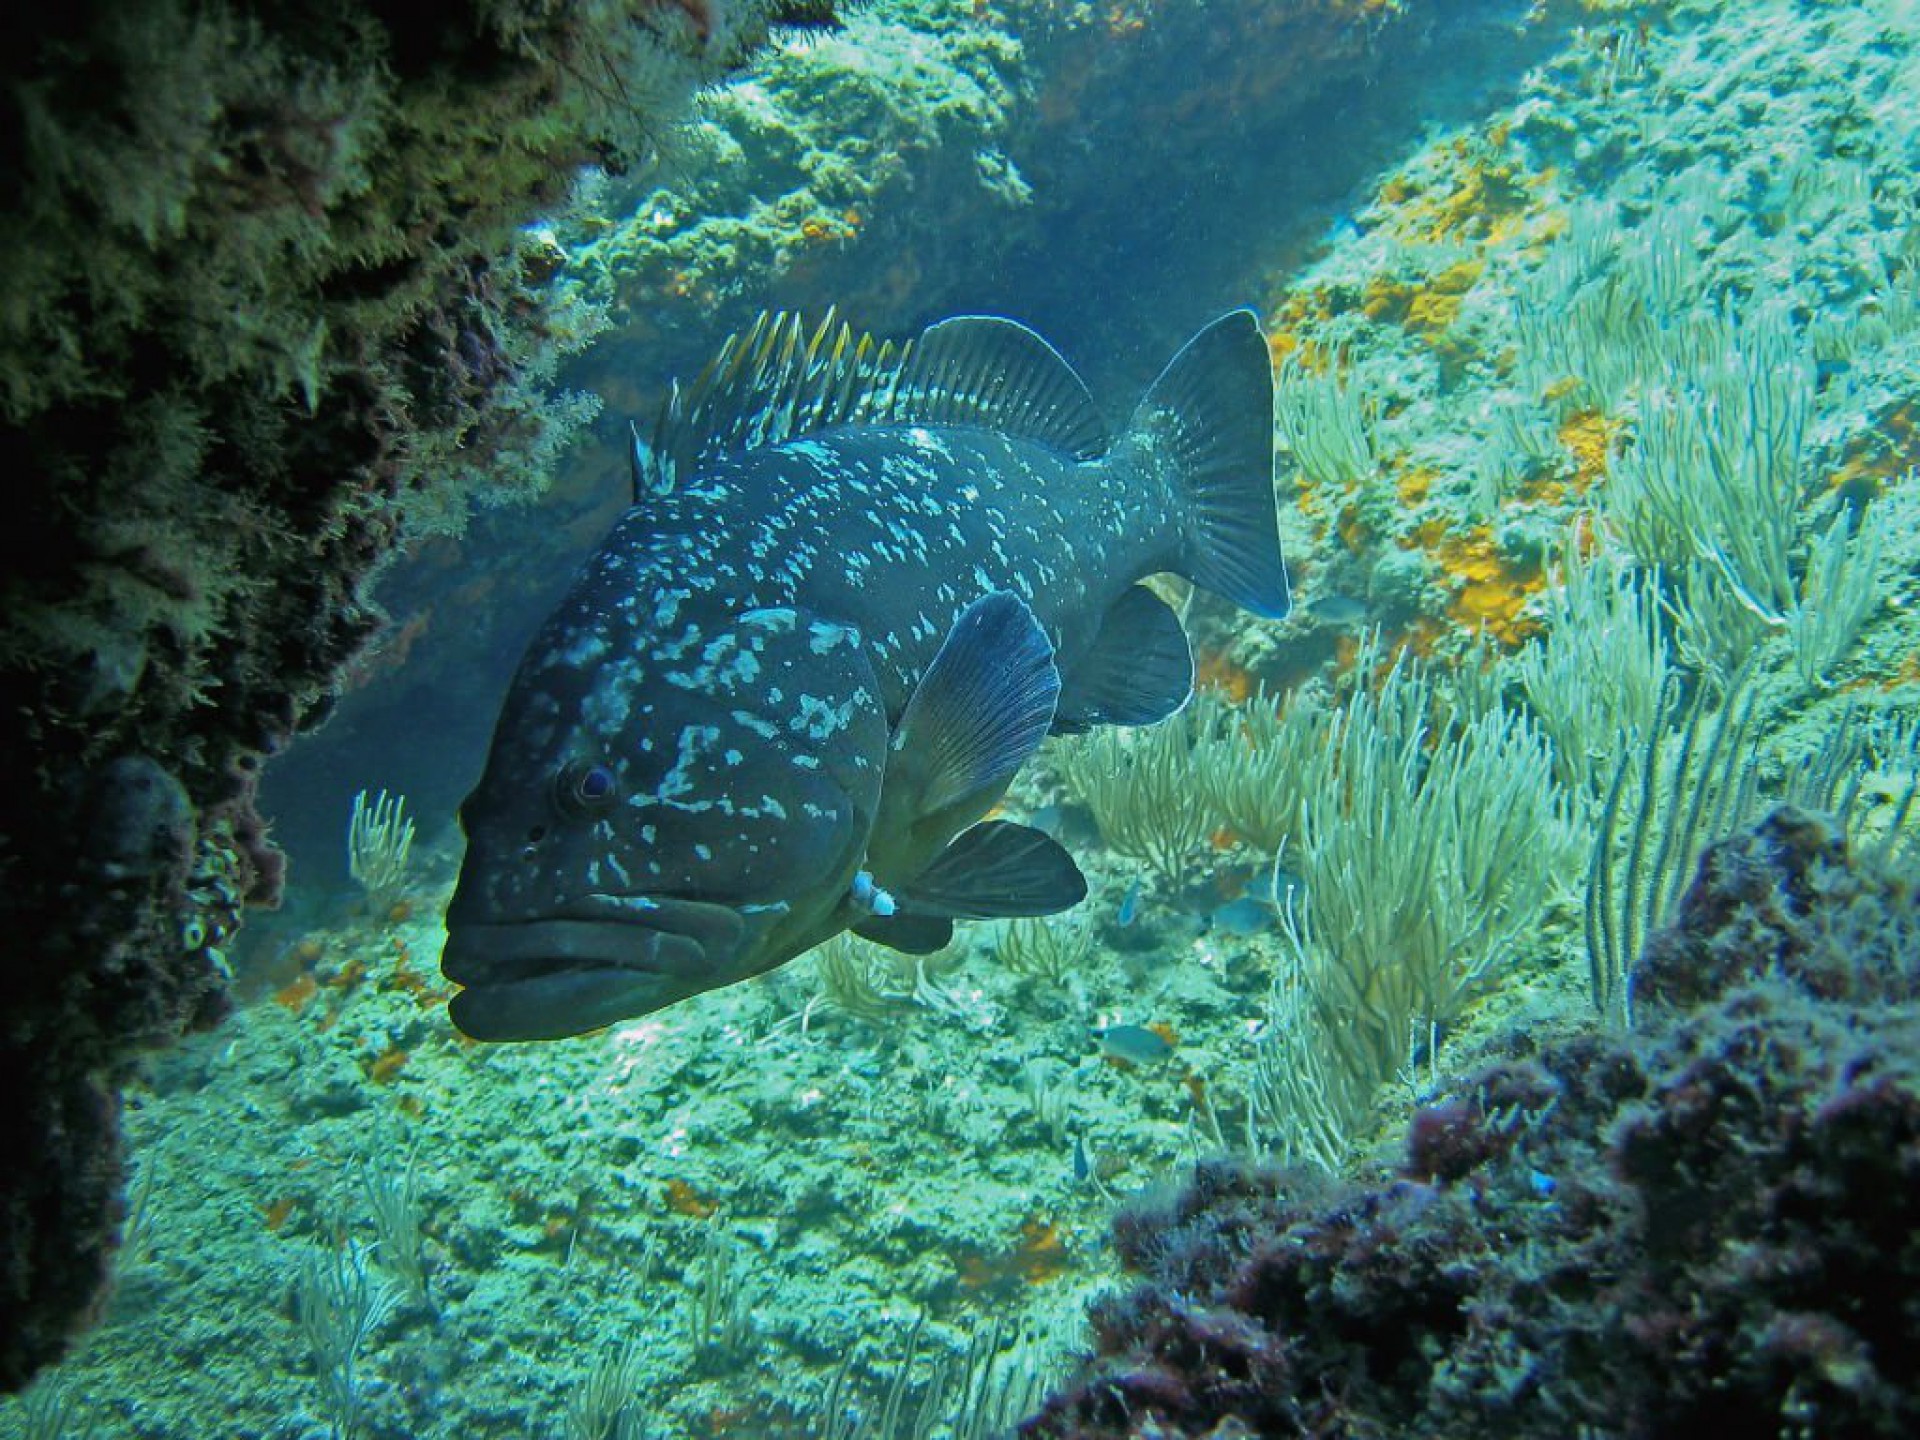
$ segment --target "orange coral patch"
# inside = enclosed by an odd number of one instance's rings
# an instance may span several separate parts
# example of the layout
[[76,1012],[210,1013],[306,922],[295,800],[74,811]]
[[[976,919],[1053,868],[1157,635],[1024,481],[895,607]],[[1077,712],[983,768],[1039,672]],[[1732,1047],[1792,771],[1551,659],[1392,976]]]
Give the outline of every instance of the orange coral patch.
[[1184,1077],[1184,1084],[1188,1092],[1191,1103],[1195,1111],[1204,1114],[1210,1109],[1205,1078],[1197,1073],[1191,1072]]
[[1069,1255],[1054,1225],[1033,1217],[1022,1224],[1017,1243],[1011,1253],[999,1256],[987,1255],[972,1249],[963,1249],[954,1256],[961,1287],[973,1291],[1002,1289],[1023,1282],[1029,1285],[1039,1285],[1058,1277],[1069,1268]]
[[1458,317],[1462,302],[1477,281],[1483,269],[1482,262],[1467,260],[1457,263],[1433,278],[1429,286],[1413,295],[1407,317],[1407,328],[1434,336],[1450,328]]
[[1880,416],[1876,427],[1848,444],[1841,464],[1830,478],[1830,488],[1850,503],[1862,504],[1881,494],[1892,481],[1920,461],[1920,414],[1912,401],[1903,401]]
[[295,1014],[299,1014],[318,992],[318,985],[311,974],[303,972],[274,992],[273,998],[276,1003]]
[[1448,614],[1458,624],[1474,632],[1484,632],[1506,647],[1513,647],[1538,630],[1538,622],[1524,612],[1531,596],[1542,588],[1545,578],[1537,563],[1513,563],[1502,556],[1488,528],[1481,526],[1464,536],[1447,536],[1436,548],[1436,558],[1458,584]]
[[1571,483],[1576,493],[1583,494],[1607,472],[1612,443],[1621,426],[1596,410],[1584,410],[1569,416],[1559,428],[1558,438],[1576,460],[1576,472]]
[[665,1198],[668,1208],[678,1214],[696,1219],[707,1219],[717,1211],[717,1205],[701,1196],[692,1186],[683,1180],[675,1178],[667,1182]]
[[1255,687],[1253,678],[1247,670],[1223,654],[1216,652],[1207,652],[1199,656],[1195,668],[1194,683],[1196,688],[1216,691],[1233,703],[1243,702],[1251,695]]
[[1373,532],[1361,516],[1358,505],[1349,503],[1342,507],[1336,520],[1335,531],[1350,553],[1357,556],[1363,554]]
[[1403,176],[1393,176],[1383,183],[1378,193],[1379,200],[1388,205],[1397,207],[1404,204],[1419,193],[1418,188],[1410,178]]
[[[1880,683],[1880,689],[1893,690],[1920,684],[1920,654],[1909,654],[1900,664],[1893,675]],[[1855,683],[1856,685],[1870,683],[1864,679]],[[1850,686],[1842,688],[1854,688]]]
[[1442,639],[1449,633],[1444,623],[1429,616],[1417,616],[1407,630],[1403,643],[1415,656],[1424,660],[1432,658],[1439,650]]
[[1347,632],[1341,632],[1334,639],[1334,663],[1336,674],[1345,675],[1351,672],[1357,660],[1360,642],[1358,638]]
[[1380,274],[1369,279],[1361,298],[1362,312],[1377,323],[1400,324],[1410,332],[1433,340],[1455,323],[1465,295],[1470,292],[1482,272],[1483,262],[1464,259],[1422,282],[1392,279]]
[[1404,322],[1412,306],[1413,287],[1408,283],[1377,275],[1369,279],[1361,298],[1361,309],[1367,318],[1381,324],[1400,324]]
[[1506,228],[1501,224],[1523,214],[1529,197],[1526,186],[1514,164],[1493,164],[1480,160],[1469,160],[1454,189],[1443,200],[1426,207],[1427,239],[1441,241],[1469,231],[1485,235]]
[[1433,481],[1437,478],[1437,472],[1429,468],[1419,467],[1401,473],[1396,480],[1396,493],[1401,502],[1409,508],[1422,504],[1430,492]]
[[1068,1268],[1067,1251],[1053,1224],[1034,1219],[1022,1225],[1020,1245],[1016,1253],[1022,1278],[1030,1284],[1039,1284],[1056,1277]]
[[443,991],[427,975],[408,965],[409,951],[398,947],[395,965],[385,983],[385,988],[410,996],[419,1007],[427,1008],[439,1003]]

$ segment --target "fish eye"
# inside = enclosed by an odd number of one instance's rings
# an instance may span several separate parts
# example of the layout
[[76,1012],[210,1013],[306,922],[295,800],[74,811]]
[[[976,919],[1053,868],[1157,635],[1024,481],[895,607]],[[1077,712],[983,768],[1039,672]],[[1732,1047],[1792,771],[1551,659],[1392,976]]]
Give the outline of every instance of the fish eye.
[[553,794],[557,806],[563,814],[578,815],[594,813],[608,808],[617,798],[618,788],[617,777],[607,765],[582,762],[570,762],[560,768],[555,778]]

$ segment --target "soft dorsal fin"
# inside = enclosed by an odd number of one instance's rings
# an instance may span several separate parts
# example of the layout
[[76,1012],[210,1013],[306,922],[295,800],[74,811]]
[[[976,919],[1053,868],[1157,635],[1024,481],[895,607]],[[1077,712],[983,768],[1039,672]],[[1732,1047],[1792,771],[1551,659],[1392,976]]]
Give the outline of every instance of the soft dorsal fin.
[[905,355],[887,419],[893,423],[980,426],[1048,445],[1084,462],[1105,454],[1111,441],[1087,386],[1064,358],[1033,330],[1010,319],[961,315],[929,326]]
[[1107,451],[1110,437],[1086,387],[1065,360],[1037,334],[1014,321],[991,317],[963,316],[936,323],[906,346],[855,331],[831,311],[811,329],[799,314],[763,312],[749,328],[729,337],[691,386],[674,386],[657,420],[651,441],[634,447],[634,494],[667,493],[714,456],[783,442],[835,426],[857,423],[979,425],[1049,445],[1083,461]]

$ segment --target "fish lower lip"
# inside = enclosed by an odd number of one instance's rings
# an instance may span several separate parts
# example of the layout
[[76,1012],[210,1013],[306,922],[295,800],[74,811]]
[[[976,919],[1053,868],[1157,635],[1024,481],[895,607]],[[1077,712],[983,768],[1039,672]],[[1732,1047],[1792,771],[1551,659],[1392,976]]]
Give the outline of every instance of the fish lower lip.
[[441,969],[448,979],[462,985],[498,984],[572,970],[621,970],[668,975],[692,974],[730,955],[741,937],[741,917],[731,908],[706,902],[675,899],[624,902],[615,897],[593,897],[552,918],[504,922],[465,922],[451,915]]

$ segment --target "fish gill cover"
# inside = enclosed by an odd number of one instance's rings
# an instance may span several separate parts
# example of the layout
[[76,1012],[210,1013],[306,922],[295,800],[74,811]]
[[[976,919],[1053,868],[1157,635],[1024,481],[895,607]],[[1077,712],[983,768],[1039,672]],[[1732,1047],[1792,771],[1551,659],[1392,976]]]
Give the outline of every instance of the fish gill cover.
[[[34,850],[35,874],[108,900],[127,882],[173,886],[159,940],[57,953],[15,978],[61,979],[54,1008],[229,965],[242,1003],[217,1033],[154,1056],[130,1093],[126,1190],[94,1159],[104,1105],[21,1139],[19,1175],[63,1177],[62,1228],[11,1229],[5,1276],[114,1275],[112,1302],[73,1356],[0,1413],[0,1434],[939,1436],[1216,1432],[1654,1433],[1737,1395],[1756,1430],[1897,1435],[1910,1427],[1912,1341],[1890,1236],[1910,1231],[1914,375],[1920,372],[1911,165],[1920,48],[1909,6],[874,3],[703,96],[690,129],[634,181],[582,184],[517,243],[527,302],[604,312],[609,334],[566,372],[606,401],[595,443],[575,447],[537,511],[505,506],[385,573],[386,642],[356,669],[333,721],[268,767],[262,800],[294,865],[280,916],[249,915],[246,875],[139,863],[143,837],[191,836],[220,747],[123,717],[151,741],[71,807],[62,767],[17,844],[79,822],[97,839]],[[1256,306],[1275,362],[1280,523],[1301,603],[1286,621],[1253,620],[1176,580],[1146,582],[1174,610],[1195,693],[1149,726],[1105,725],[1044,741],[985,817],[1008,854],[1072,856],[1086,900],[1062,913],[956,925],[944,949],[891,948],[845,933],[765,974],[555,1045],[473,1045],[451,1025],[436,968],[456,882],[456,798],[484,768],[507,667],[630,500],[626,425],[763,308],[816,313],[837,300],[879,335],[919,333],[934,316],[1015,315],[1123,406],[1211,315]],[[757,409],[682,397],[645,487],[672,492],[709,464],[672,436],[726,436]],[[1041,687],[1016,688],[1009,728],[1046,692],[1035,633],[1006,600],[979,616]],[[201,689],[180,713],[200,737],[248,718],[245,690]],[[594,762],[551,771],[568,805],[611,795]],[[647,7],[697,48],[724,7]],[[219,577],[331,577],[327,563],[235,568],[209,551]],[[62,1036],[48,1027],[23,1062],[57,1081]],[[691,894],[677,940],[728,929]],[[257,656],[304,626],[242,626]],[[878,904],[896,888],[854,870],[847,896]],[[61,1333],[44,1319],[21,1374]]]

